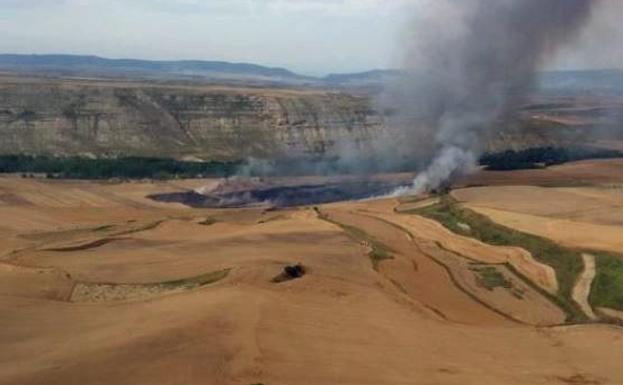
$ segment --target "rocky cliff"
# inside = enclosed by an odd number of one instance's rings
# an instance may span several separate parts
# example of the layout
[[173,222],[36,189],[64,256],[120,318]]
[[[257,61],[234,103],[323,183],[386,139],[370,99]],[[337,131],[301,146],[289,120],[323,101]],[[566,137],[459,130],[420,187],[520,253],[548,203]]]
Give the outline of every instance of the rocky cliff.
[[[146,156],[171,157],[179,159],[236,160],[252,157],[258,158],[293,157],[338,154],[355,145],[361,148],[377,139],[395,136],[386,127],[384,116],[373,108],[369,97],[351,93],[312,89],[164,84],[94,80],[30,78],[5,75],[0,77],[0,154],[77,155],[97,157],[108,156]],[[546,105],[541,109],[526,111],[527,122],[510,124],[494,128],[489,136],[483,138],[486,152],[571,143],[585,143],[591,136],[591,124],[567,114],[573,110],[564,105],[558,113]],[[388,154],[395,155],[403,143],[403,152],[408,154],[416,148],[431,147],[411,144],[407,139],[395,141]]]
[[325,153],[335,143],[346,138],[356,141],[368,140],[378,134],[382,126],[382,118],[370,108],[366,97],[323,91],[307,91],[264,88],[260,89],[207,86],[173,86],[130,83],[4,78],[0,83],[0,153],[107,156],[126,155],[181,157],[195,157],[203,159],[236,159],[250,157],[273,157],[285,154],[296,155]]

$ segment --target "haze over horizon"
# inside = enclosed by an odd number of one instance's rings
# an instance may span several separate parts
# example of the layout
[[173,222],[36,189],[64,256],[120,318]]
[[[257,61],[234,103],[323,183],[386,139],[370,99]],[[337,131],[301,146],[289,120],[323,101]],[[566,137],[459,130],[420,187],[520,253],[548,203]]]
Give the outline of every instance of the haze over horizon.
[[[127,58],[151,60],[207,60],[254,63],[274,67],[282,67],[305,75],[320,75],[402,67],[399,47],[408,15],[420,8],[437,6],[434,0],[394,0],[389,4],[380,0],[158,0],[138,0],[131,2],[116,0],[0,0],[0,32],[6,37],[0,43],[0,52],[23,54],[64,54],[93,55],[109,58]],[[623,33],[616,19],[619,5],[615,0],[603,0],[591,24],[577,44],[568,47],[550,64],[549,69],[623,68],[623,51],[616,43]]]

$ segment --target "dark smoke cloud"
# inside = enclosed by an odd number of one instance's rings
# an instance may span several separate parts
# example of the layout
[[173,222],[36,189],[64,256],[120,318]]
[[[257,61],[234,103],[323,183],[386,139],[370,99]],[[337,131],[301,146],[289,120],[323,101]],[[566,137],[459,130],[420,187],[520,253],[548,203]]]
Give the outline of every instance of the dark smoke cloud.
[[522,102],[535,83],[537,73],[562,47],[575,40],[591,16],[591,10],[598,0],[432,0],[419,8],[417,17],[412,23],[406,45],[406,66],[411,73],[410,80],[392,88],[381,103],[397,108],[397,112],[391,120],[392,135],[383,146],[389,146],[395,154],[404,151],[412,151],[429,160],[429,167],[415,180],[410,192],[435,188],[453,175],[474,167],[483,146],[483,133],[502,121]]

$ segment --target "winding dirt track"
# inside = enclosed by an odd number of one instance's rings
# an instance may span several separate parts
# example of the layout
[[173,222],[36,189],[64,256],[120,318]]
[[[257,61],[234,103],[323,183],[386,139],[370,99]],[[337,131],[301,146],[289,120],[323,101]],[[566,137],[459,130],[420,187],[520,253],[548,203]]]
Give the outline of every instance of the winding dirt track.
[[597,317],[589,303],[589,297],[592,283],[596,275],[595,256],[588,254],[583,254],[582,256],[584,264],[584,269],[573,289],[572,297],[575,302],[579,304],[582,310],[590,319],[595,320]]

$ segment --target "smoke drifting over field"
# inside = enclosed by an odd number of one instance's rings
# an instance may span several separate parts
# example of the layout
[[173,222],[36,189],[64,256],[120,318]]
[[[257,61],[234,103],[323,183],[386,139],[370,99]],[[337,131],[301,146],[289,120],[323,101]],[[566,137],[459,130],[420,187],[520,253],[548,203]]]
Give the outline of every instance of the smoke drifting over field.
[[398,148],[408,142],[409,150],[428,157],[430,166],[415,180],[409,192],[418,192],[435,188],[452,176],[474,167],[483,147],[482,134],[513,112],[514,106],[518,106],[535,83],[537,71],[560,49],[575,39],[589,19],[593,8],[600,0],[430,0],[417,9],[417,17],[413,20],[405,47],[406,67],[413,73],[412,80],[389,91],[384,102],[397,106],[397,113],[391,124],[397,128]]

